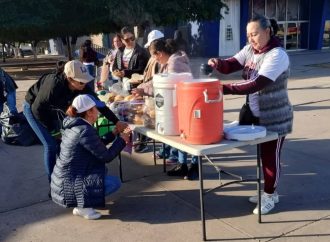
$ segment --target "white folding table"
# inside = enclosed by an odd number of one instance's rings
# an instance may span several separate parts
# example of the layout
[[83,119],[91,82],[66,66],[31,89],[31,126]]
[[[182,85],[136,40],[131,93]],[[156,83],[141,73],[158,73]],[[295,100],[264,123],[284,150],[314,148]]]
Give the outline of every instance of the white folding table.
[[[194,145],[188,144],[184,141],[178,136],[166,136],[158,134],[155,130],[140,126],[131,126],[135,133],[136,132],[144,135],[152,139],[163,143],[171,146],[187,153],[198,157],[199,174],[200,194],[200,205],[202,226],[203,240],[206,241],[206,229],[204,209],[204,195],[209,192],[221,187],[231,184],[235,183],[251,181],[257,181],[258,199],[258,207],[259,211],[258,218],[258,222],[261,223],[261,206],[259,206],[261,198],[261,194],[260,163],[260,144],[277,139],[278,137],[277,133],[271,132],[267,132],[267,135],[265,137],[250,141],[239,141],[223,140],[217,144],[203,145]],[[240,180],[230,182],[221,185],[206,192],[204,192],[203,183],[203,172],[202,168],[203,157],[214,165],[208,155],[220,153],[235,148],[243,147],[249,145],[257,145],[257,179],[243,179],[240,176]],[[222,172],[233,176],[238,178],[238,176],[224,171],[219,169],[218,172]],[[165,157],[163,161],[165,172]]]

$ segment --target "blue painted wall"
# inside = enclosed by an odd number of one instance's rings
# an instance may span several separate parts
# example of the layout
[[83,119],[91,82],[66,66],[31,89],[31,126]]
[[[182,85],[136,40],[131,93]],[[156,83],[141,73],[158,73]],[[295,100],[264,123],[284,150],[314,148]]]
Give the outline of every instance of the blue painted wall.
[[164,28],[164,35],[165,39],[169,39],[167,38],[173,39],[174,37],[174,33],[177,28],[177,26],[167,26],[165,27]]
[[202,56],[207,57],[214,57],[219,55],[219,30],[220,22],[218,21],[206,21],[202,23],[201,24],[201,32],[202,52]]
[[324,30],[326,12],[328,11],[327,7],[329,0],[313,0],[310,11],[311,11],[310,22],[310,42],[309,49],[314,50],[321,49],[322,47],[323,34]]
[[246,28],[249,18],[249,1],[243,0],[241,0],[240,3],[241,4],[240,15],[241,22],[240,23],[240,48],[243,48],[246,44],[247,40],[246,33]]

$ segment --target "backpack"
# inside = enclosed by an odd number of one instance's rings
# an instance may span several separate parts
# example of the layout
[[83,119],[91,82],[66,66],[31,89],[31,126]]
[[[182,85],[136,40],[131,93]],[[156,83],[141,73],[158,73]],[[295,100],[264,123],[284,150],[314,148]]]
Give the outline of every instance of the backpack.
[[11,114],[6,104],[4,104],[3,112],[0,115],[0,128],[2,125],[1,132],[1,138],[4,143],[14,145],[29,146],[34,144],[38,142],[39,140],[30,126],[22,112],[15,114]]

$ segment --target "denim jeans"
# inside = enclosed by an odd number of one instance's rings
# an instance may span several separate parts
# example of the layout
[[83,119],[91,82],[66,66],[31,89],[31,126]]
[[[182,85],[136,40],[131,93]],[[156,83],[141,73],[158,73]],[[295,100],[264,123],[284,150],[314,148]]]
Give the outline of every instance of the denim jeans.
[[105,196],[109,195],[113,193],[118,190],[121,186],[121,182],[119,178],[116,176],[105,175],[104,180],[104,188]]
[[[162,149],[159,150],[158,155],[162,158],[164,155],[166,159],[177,161],[182,164],[187,164],[187,153],[179,150],[170,146],[165,144],[165,148],[164,150]],[[192,156],[191,164],[197,164],[198,162],[198,157],[196,156]]]
[[[181,164],[187,164],[187,153],[182,151],[178,150],[178,162]],[[191,163],[192,164],[197,164],[198,162],[198,157],[196,156],[192,156]]]
[[56,155],[58,151],[58,144],[55,139],[50,133],[47,128],[42,125],[33,115],[30,104],[24,101],[23,106],[23,112],[27,120],[31,127],[42,143],[44,148],[44,163],[48,177],[50,183],[51,179],[51,175],[56,162]]
[[172,161],[177,161],[178,159],[178,150],[166,144],[165,145],[165,149],[161,148],[158,152],[158,156],[161,158],[165,157],[165,159],[174,160]]
[[[6,102],[8,107],[11,114],[15,114],[18,113],[16,106],[16,91],[12,91],[14,92],[8,92],[6,96],[7,102]],[[0,114],[3,110],[3,103],[0,103]]]

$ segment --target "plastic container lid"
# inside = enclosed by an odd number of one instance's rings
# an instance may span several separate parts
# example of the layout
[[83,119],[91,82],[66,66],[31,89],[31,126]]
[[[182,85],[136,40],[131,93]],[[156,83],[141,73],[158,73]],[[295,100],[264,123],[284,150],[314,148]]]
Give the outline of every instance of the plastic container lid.
[[229,140],[247,141],[252,140],[256,140],[254,139],[265,137],[267,132],[266,133],[266,128],[262,126],[248,125],[237,125],[237,126],[226,128],[224,130],[225,138]]

